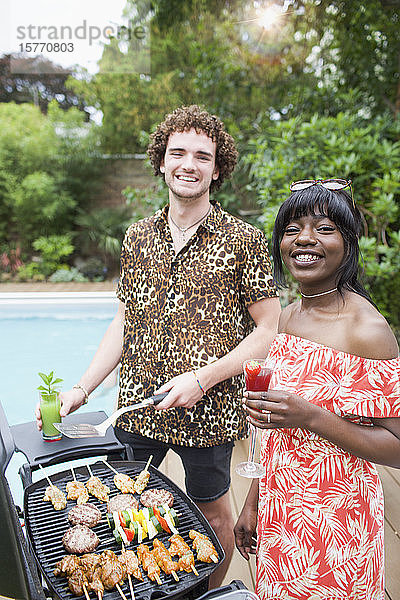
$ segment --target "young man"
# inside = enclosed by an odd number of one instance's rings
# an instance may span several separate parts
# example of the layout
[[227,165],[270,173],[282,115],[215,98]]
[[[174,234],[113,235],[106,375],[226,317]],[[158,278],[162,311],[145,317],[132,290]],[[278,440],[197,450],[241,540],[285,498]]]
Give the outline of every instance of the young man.
[[116,423],[115,433],[122,442],[132,444],[136,460],[145,460],[153,454],[152,465],[159,466],[169,448],[178,453],[185,468],[187,493],[197,504],[213,527],[225,550],[226,560],[211,578],[210,587],[219,587],[229,565],[233,549],[233,523],[229,496],[231,455],[234,441],[247,437],[246,421],[241,406],[242,384],[240,375],[244,359],[266,355],[269,344],[276,332],[280,306],[272,279],[266,240],[260,231],[223,211],[220,205],[210,200],[210,192],[218,188],[235,167],[237,154],[233,139],[224,130],[220,120],[195,106],[179,108],[165,118],[153,135],[148,151],[156,175],[163,176],[169,191],[169,203],[154,215],[130,226],[126,234],[121,255],[121,275],[118,287],[119,308],[91,364],[74,389],[62,395],[62,416],[78,408],[120,361],[119,406],[135,403],[156,392],[169,392],[167,397],[156,407],[124,414]]

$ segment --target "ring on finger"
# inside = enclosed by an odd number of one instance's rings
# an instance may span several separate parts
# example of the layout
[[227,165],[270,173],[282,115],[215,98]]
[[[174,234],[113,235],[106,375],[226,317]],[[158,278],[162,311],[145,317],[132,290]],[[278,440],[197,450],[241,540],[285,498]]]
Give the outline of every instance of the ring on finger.
[[263,391],[260,393],[260,397],[262,400],[266,400],[268,399],[268,395],[267,392]]
[[271,411],[264,411],[267,416],[267,424],[270,424],[271,422]]

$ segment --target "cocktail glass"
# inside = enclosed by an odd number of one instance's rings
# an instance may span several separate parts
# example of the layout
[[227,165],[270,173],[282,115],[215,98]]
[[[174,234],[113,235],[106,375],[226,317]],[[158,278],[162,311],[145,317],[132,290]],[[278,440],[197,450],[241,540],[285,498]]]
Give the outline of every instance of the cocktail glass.
[[57,441],[61,439],[62,435],[53,425],[53,423],[61,423],[60,410],[61,405],[60,403],[59,392],[55,391],[50,394],[42,391],[40,393],[40,407],[42,422],[42,434],[44,441],[50,442],[51,441]]
[[[273,370],[273,365],[265,359],[250,359],[244,362],[243,367],[245,377],[246,391],[268,391]],[[257,478],[262,477],[265,473],[265,468],[259,463],[254,461],[255,450],[257,438],[257,428],[250,424],[250,434],[248,460],[235,466],[236,473],[247,478]]]

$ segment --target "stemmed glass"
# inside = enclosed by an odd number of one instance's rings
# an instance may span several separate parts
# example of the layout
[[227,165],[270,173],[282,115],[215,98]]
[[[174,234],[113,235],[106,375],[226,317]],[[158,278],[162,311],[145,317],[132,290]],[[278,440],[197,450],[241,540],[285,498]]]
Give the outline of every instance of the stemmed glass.
[[[251,359],[244,362],[243,367],[245,377],[246,391],[266,391],[268,390],[273,370],[273,366],[264,359]],[[257,478],[262,477],[265,473],[265,469],[261,464],[254,461],[255,450],[257,437],[257,428],[250,424],[250,438],[249,445],[248,460],[235,466],[235,471],[240,475],[249,478]]]

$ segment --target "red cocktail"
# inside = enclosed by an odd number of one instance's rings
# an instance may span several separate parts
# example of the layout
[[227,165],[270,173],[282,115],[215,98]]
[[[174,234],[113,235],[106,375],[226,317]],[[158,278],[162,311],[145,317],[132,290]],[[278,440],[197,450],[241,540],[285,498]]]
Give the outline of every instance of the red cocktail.
[[265,364],[265,360],[261,361],[258,358],[244,362],[244,369],[246,388],[249,391],[266,391],[268,390],[273,371],[271,366]]
[[[255,392],[267,391],[269,387],[273,371],[273,367],[263,359],[252,359],[245,361],[243,367],[245,376],[246,390]],[[261,464],[254,462],[255,446],[256,445],[257,431],[253,425],[250,425],[250,436],[248,460],[237,465],[235,470],[239,475],[250,478],[257,478],[263,476],[265,472],[264,468]]]

